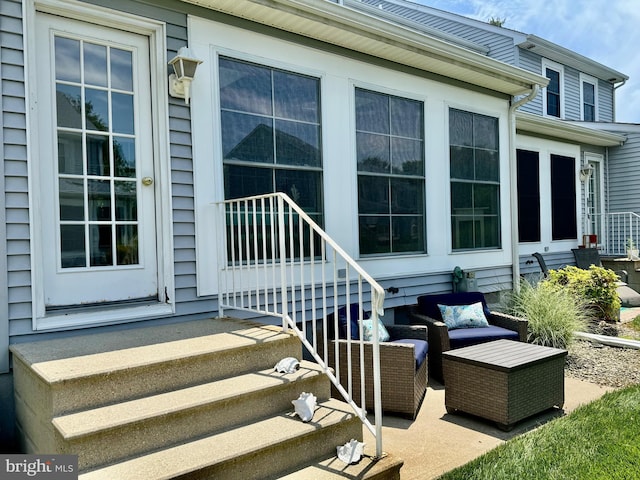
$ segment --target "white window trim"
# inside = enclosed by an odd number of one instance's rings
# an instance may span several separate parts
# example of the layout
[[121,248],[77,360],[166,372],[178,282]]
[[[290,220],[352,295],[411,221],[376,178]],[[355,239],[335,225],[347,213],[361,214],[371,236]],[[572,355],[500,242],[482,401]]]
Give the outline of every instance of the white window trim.
[[594,77],[587,75],[583,73],[580,73],[579,78],[580,86],[579,84],[580,94],[580,119],[584,121],[584,90],[583,86],[585,82],[594,85],[594,121],[599,121],[599,108],[598,83],[598,79]]
[[546,76],[546,68],[559,72],[560,107],[560,117],[556,117],[552,115],[547,115],[547,87],[544,87],[542,91],[543,116],[547,117],[565,119],[565,106],[564,71],[564,66],[550,60],[543,58],[542,61],[542,76]]
[[[117,28],[149,37],[151,91],[154,167],[154,178],[156,186],[156,209],[158,272],[158,289],[160,302],[156,305],[131,308],[120,308],[102,312],[102,315],[86,315],[82,313],[43,316],[44,309],[43,272],[41,268],[43,252],[37,248],[36,242],[31,242],[32,329],[37,330],[81,328],[119,323],[175,313],[175,289],[171,181],[168,114],[168,87],[166,79],[166,25],[161,22],[103,7],[80,3],[70,0],[25,0],[23,24],[25,33],[25,76],[27,83],[26,101],[30,107],[27,112],[28,176],[28,188],[30,192],[40,192],[37,169],[33,167],[33,145],[38,141],[36,109],[32,103],[36,96],[34,90],[36,83],[35,55],[28,54],[36,44],[34,27],[37,12],[50,13],[71,19],[93,23],[110,28]],[[33,218],[38,215],[34,195],[29,195],[29,208]],[[30,239],[38,237],[35,221],[30,223]]]

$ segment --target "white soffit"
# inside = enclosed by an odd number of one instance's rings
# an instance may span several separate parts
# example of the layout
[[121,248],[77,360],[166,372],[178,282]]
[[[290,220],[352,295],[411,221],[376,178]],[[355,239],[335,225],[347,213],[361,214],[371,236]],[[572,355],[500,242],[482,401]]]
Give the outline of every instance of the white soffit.
[[524,134],[529,133],[540,135],[574,143],[606,147],[618,146],[624,143],[626,136],[615,133],[608,132],[566,122],[561,120],[518,111],[516,114],[516,126],[517,130]]
[[325,0],[182,0],[182,1],[296,34],[440,75],[508,95],[521,95],[529,92],[535,83],[545,87],[548,82],[547,78],[487,57],[374,16]]

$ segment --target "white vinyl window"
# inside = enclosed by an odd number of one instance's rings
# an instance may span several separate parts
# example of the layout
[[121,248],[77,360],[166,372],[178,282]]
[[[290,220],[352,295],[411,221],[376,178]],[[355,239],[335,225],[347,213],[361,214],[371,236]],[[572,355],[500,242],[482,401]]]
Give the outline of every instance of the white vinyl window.
[[581,116],[581,120],[586,121],[593,122],[598,120],[598,88],[597,90],[598,80],[595,78],[584,74],[580,74]]
[[563,66],[545,59],[542,62],[542,74],[549,79],[549,83],[543,92],[543,112],[545,116],[550,116],[560,118],[564,118],[564,70]]

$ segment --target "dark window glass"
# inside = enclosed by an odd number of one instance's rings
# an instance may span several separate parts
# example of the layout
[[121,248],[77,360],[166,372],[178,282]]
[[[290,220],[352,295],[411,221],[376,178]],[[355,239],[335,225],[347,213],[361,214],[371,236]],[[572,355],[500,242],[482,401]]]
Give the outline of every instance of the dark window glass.
[[451,198],[451,226],[453,250],[488,248],[497,248],[501,247],[500,232],[500,182],[498,118],[452,109],[449,115]]
[[[232,199],[277,192],[284,192],[305,211],[318,225],[323,226],[322,149],[320,86],[319,79],[223,57],[219,61],[221,124],[225,198]],[[299,230],[294,227],[294,252],[287,251],[287,255],[298,257],[311,255],[309,251],[299,252]],[[233,228],[227,231],[230,258],[234,258],[237,262],[248,260],[238,258],[239,251],[233,244]],[[264,239],[268,258],[278,249],[278,244],[270,237]],[[229,210],[229,224],[239,226],[243,217]],[[300,219],[295,214],[290,220],[297,226]],[[249,253],[261,259],[265,252]],[[310,233],[305,229],[303,237],[307,237]],[[320,251],[318,244],[315,253]]]
[[546,87],[547,107],[547,115],[558,117],[560,117],[560,73],[547,67],[546,72],[546,77],[550,79],[548,86]]
[[419,252],[426,251],[425,234],[424,105],[420,102],[356,88],[355,102],[356,114],[356,138],[358,181],[359,240],[361,255]]
[[576,185],[575,158],[557,155],[551,155],[551,180],[552,224],[552,240],[569,240],[577,239],[576,195]]
[[591,83],[587,82],[583,82],[583,121],[595,121],[595,86]]
[[518,202],[518,220],[519,242],[538,242],[541,240],[540,217],[540,193],[539,170],[539,156],[538,152],[522,150],[517,150],[517,180]]

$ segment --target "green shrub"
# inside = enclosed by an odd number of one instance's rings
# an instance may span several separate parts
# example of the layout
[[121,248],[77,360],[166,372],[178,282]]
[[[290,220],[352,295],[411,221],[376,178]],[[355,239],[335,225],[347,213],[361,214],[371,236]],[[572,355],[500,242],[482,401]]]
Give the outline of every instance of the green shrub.
[[634,318],[630,323],[631,328],[632,328],[635,330],[640,331],[640,315],[639,315],[635,317]]
[[618,321],[621,304],[616,289],[618,278],[614,271],[593,265],[587,270],[573,266],[568,266],[558,270],[549,270],[548,282],[567,289],[576,295],[582,297],[593,310],[598,318],[609,321]]
[[584,330],[590,318],[589,311],[581,297],[576,296],[569,290],[547,281],[542,281],[534,285],[526,281],[522,281],[519,292],[513,292],[507,297],[506,312],[528,320],[528,342],[536,344],[558,348],[566,348],[572,342],[575,331]]

